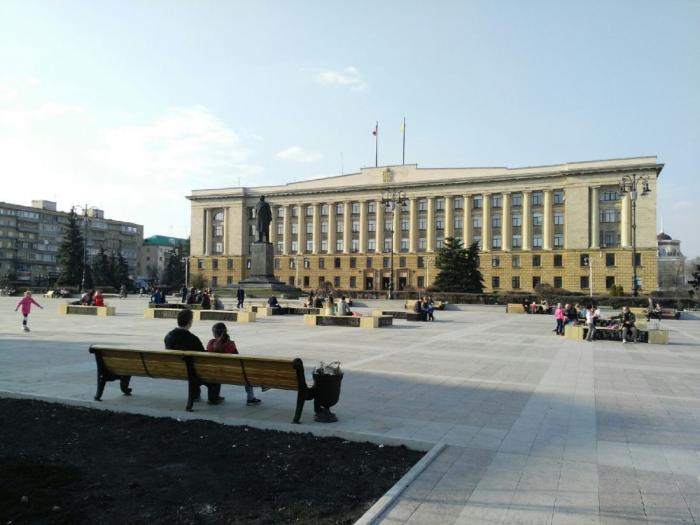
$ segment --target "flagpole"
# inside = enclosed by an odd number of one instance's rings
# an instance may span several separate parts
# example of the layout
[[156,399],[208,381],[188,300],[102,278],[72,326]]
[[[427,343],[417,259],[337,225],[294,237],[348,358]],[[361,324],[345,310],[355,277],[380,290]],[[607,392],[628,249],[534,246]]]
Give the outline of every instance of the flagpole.
[[402,165],[406,164],[405,163],[405,150],[406,130],[406,121],[405,116],[403,120],[403,125],[402,129],[403,133],[403,137],[402,158]]
[[375,167],[378,167],[378,122],[377,120],[375,127]]

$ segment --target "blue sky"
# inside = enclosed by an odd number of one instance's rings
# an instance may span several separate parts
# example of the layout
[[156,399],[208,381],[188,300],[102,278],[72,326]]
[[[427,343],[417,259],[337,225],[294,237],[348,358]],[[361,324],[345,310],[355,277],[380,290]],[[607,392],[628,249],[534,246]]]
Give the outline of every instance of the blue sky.
[[698,196],[700,188],[700,2],[687,0],[572,1],[348,2],[233,2],[229,1],[49,2],[3,0],[0,4],[0,172],[3,182],[0,200],[27,203],[33,198],[57,200],[61,209],[83,202],[106,209],[106,216],[145,224],[146,234],[188,235],[190,210],[184,195],[197,188],[271,184],[336,174],[352,172],[374,164],[373,123],[380,121],[380,165],[401,162],[400,121],[407,117],[407,161],[424,167],[521,166],[655,154],[665,165],[657,197],[665,231],[682,240],[686,255],[700,256]]

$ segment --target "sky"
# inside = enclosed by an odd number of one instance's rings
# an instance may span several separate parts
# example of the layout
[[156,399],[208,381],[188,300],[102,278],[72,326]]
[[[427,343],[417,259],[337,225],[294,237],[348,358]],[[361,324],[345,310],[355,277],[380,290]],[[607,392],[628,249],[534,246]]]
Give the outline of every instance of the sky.
[[696,0],[605,0],[361,1],[347,2],[311,1],[66,1],[0,0],[0,201],[29,205],[32,199],[54,200],[62,210],[85,204],[103,209],[106,217],[143,224],[146,236],[157,234],[187,237],[191,228],[188,195],[193,189],[276,184],[352,172],[374,164],[373,128],[379,120],[379,165],[401,164],[401,120],[406,117],[406,162],[424,167],[531,166],[600,159],[655,155],[663,165],[657,196],[660,228],[679,240],[686,256],[699,256],[700,189],[700,3]]

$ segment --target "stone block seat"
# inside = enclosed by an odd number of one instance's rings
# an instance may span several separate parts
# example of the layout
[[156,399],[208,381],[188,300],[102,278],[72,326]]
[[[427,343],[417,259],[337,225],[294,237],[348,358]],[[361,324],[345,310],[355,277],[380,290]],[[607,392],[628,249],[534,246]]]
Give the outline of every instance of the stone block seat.
[[506,306],[506,313],[511,314],[523,314],[527,313],[527,312],[524,305],[519,303],[508,303]]
[[112,306],[104,306],[100,307],[96,306],[72,305],[68,303],[59,305],[59,314],[64,315],[70,315],[74,314],[83,315],[106,316],[112,316],[116,315],[116,308]]
[[304,317],[304,324],[310,326],[340,326],[364,328],[378,328],[393,325],[393,317],[389,316],[348,316],[320,315],[306,314]]
[[298,315],[313,314],[317,315],[321,312],[319,308],[293,307],[287,307],[273,308],[268,306],[258,305],[248,305],[248,311],[254,312],[258,315],[263,316],[286,315]]
[[[244,323],[256,321],[256,312],[223,310],[199,310],[193,310],[193,319],[197,321],[226,321]],[[154,308],[149,308],[144,311],[144,317],[154,319],[172,319],[176,318],[182,309]]]
[[372,314],[373,317],[391,316],[394,319],[404,319],[408,321],[423,321],[424,319],[423,314],[410,311],[406,310],[398,311],[394,311],[378,309],[373,309]]
[[[433,301],[433,310],[445,310],[447,302],[443,301]],[[408,310],[413,310],[415,304],[418,299],[412,300],[406,300],[404,304],[404,308]]]

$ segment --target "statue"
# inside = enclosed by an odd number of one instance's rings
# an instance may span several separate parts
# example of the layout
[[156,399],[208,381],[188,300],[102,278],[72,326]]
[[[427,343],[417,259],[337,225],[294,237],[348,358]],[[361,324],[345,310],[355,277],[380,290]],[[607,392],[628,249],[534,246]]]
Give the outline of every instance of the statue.
[[269,204],[265,200],[265,196],[261,194],[259,202],[256,205],[256,212],[258,236],[258,242],[269,242],[269,227],[272,220],[272,212]]

